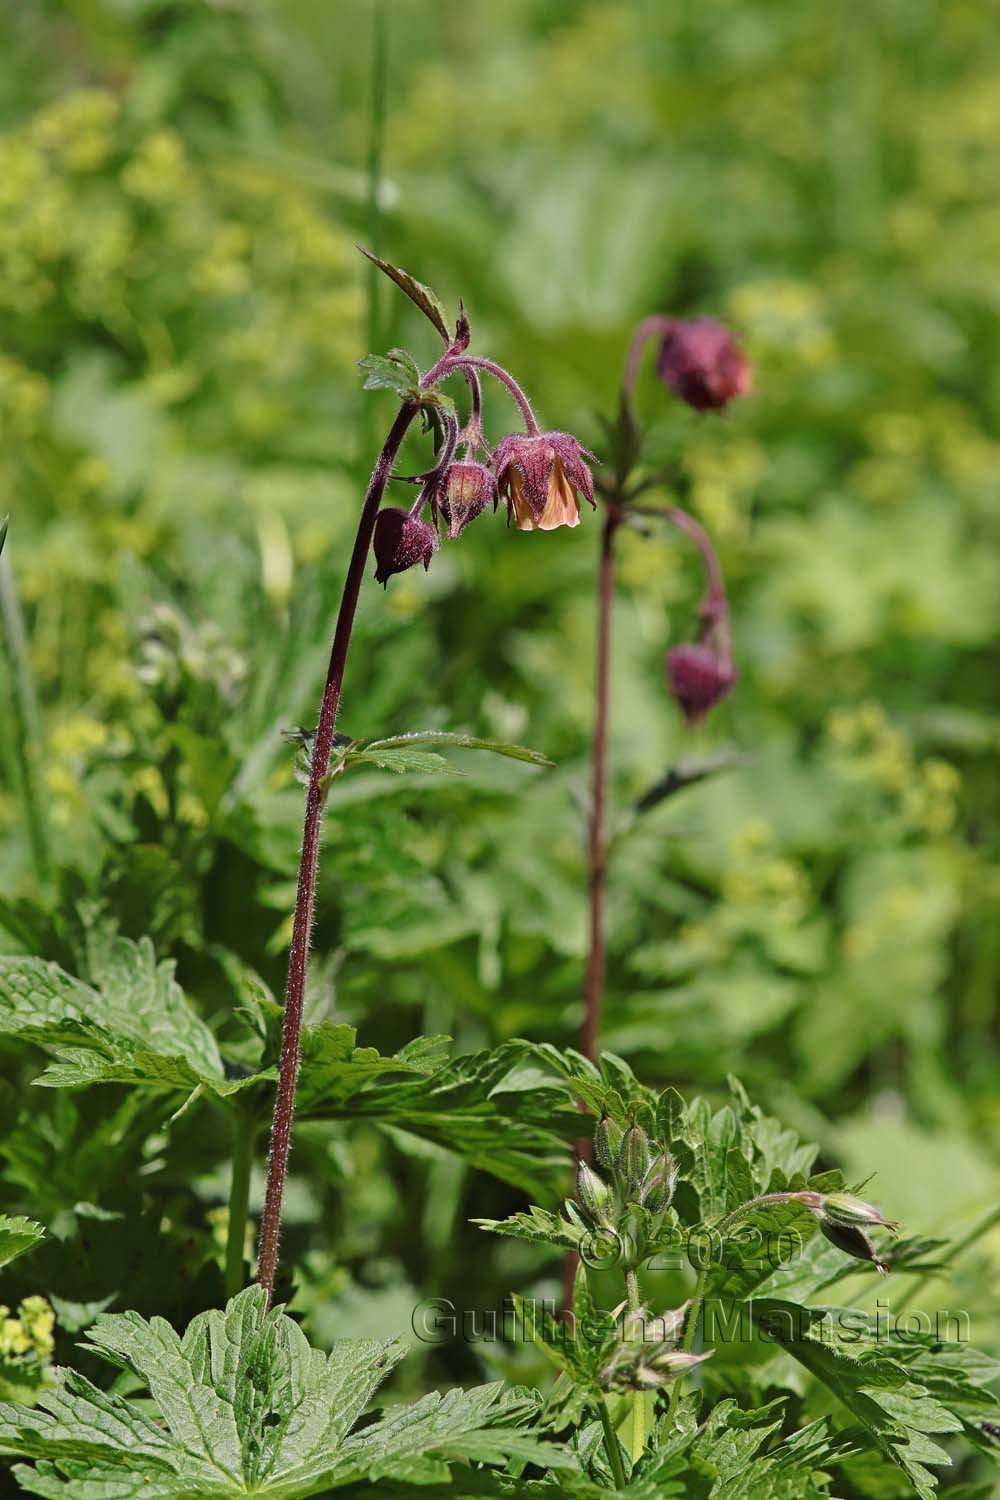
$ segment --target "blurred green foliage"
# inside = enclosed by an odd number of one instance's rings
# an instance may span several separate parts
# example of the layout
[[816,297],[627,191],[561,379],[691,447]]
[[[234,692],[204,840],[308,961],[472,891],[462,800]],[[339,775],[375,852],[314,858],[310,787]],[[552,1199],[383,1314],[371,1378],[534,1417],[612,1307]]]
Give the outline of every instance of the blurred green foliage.
[[[717,538],[731,585],[740,688],[694,740],[665,694],[661,656],[691,629],[698,567],[673,535],[623,536],[616,624],[612,787],[616,811],[605,1041],[651,1082],[719,1088],[729,1070],[860,1177],[879,1165],[879,1198],[892,1209],[896,1173],[921,1209],[920,1232],[960,1235],[995,1199],[1000,1138],[997,1044],[1000,965],[1000,843],[997,830],[1000,394],[997,44],[982,0],[875,0],[867,7],[546,0],[390,4],[383,179],[370,202],[372,5],[312,0],[39,0],[0,19],[0,503],[40,710],[41,745],[28,768],[56,873],[48,889],[25,812],[23,703],[8,659],[0,727],[0,945],[67,961],[82,901],[177,957],[183,987],[214,1020],[238,1006],[244,965],[280,992],[301,814],[286,730],[312,722],[361,490],[392,401],[361,393],[355,360],[403,342],[429,362],[434,337],[390,286],[374,289],[353,242],[362,239],[469,309],[478,348],[512,365],[548,424],[597,441],[596,411],[613,409],[629,329],[648,310],[715,313],[740,330],[756,367],[755,394],[718,421],[670,406],[649,374],[639,390],[654,455],[679,466],[688,502]],[[485,517],[422,573],[365,591],[340,726],[359,738],[435,726],[519,740],[553,757],[558,771],[469,762],[465,781],[358,773],[334,789],[322,869],[313,1006],[388,1053],[420,1030],[452,1032],[463,1050],[516,1035],[573,1043],[585,947],[583,817],[590,726],[597,526],[527,538]],[[305,1257],[301,1303],[321,1335],[370,1321],[415,1286],[432,1293],[473,1256],[485,1289],[540,1274],[533,1253],[484,1247],[464,1218],[511,1208],[510,1196],[430,1149],[360,1131],[350,1158],[333,1126],[306,1126],[287,1244]],[[174,1134],[171,1209],[207,1235],[227,1144],[189,1140],[182,1119]],[[635,819],[628,808],[673,763],[734,743],[750,762]],[[81,1128],[69,1105],[31,1099],[8,1143],[49,1130],[49,1150]],[[499,438],[512,414],[490,389],[486,430]],[[195,1161],[203,1203],[175,1203]],[[94,1201],[120,1201],[95,1164]],[[9,1046],[25,1081],[41,1065]],[[333,1259],[327,1226],[347,1222]],[[427,466],[416,439],[403,467]]]

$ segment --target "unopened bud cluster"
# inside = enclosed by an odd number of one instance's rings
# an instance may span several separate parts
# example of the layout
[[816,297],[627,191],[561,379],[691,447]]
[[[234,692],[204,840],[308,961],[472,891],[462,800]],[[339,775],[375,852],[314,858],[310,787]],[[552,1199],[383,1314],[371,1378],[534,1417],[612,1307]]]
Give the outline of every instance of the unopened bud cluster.
[[597,1127],[594,1140],[595,1168],[582,1160],[577,1167],[576,1190],[577,1204],[581,1217],[593,1228],[619,1231],[631,1210],[640,1209],[650,1216],[659,1216],[671,1205],[677,1177],[677,1168],[671,1153],[654,1148],[643,1128],[634,1122],[624,1129],[609,1117],[603,1117]]
[[[622,1336],[598,1375],[603,1389],[620,1391],[657,1389],[667,1385],[711,1356],[712,1350],[696,1354],[678,1349],[691,1303],[687,1302],[655,1317],[642,1307],[624,1315]],[[624,1309],[620,1308],[615,1311],[620,1315]]]

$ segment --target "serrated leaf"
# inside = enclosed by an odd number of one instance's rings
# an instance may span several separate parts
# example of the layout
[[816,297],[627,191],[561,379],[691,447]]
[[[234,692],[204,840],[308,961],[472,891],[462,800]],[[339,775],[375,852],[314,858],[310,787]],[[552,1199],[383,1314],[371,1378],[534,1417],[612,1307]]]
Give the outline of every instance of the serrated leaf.
[[420,396],[420,370],[407,351],[395,348],[386,355],[368,354],[359,361],[359,368],[365,373],[364,390],[389,389],[403,400],[416,399]]
[[[948,1434],[962,1431],[962,1419],[928,1392],[907,1366],[916,1353],[905,1340],[853,1341],[841,1347],[829,1335],[828,1316],[843,1318],[843,1309],[804,1308],[793,1303],[763,1300],[752,1303],[753,1326],[774,1340],[835,1394],[867,1432],[874,1445],[905,1473],[921,1500],[933,1500],[937,1480],[925,1465],[948,1465],[952,1459],[928,1434]],[[851,1333],[869,1328],[868,1316],[851,1311]]]
[[99,1316],[85,1346],[108,1362],[131,1371],[149,1398],[141,1404],[102,1390],[71,1371],[62,1390],[42,1394],[36,1409],[0,1404],[0,1452],[36,1461],[36,1468],[17,1467],[22,1489],[67,1500],[102,1500],[140,1494],[166,1500],[218,1500],[251,1493],[272,1500],[301,1500],[358,1481],[446,1474],[449,1459],[500,1464],[508,1459],[573,1469],[575,1460],[515,1429],[536,1410],[535,1398],[496,1384],[425,1397],[413,1405],[396,1407],[380,1420],[353,1432],[359,1417],[406,1347],[398,1340],[342,1340],[328,1356],[310,1347],[300,1328],[278,1308],[267,1312],[264,1290],[253,1286],[230,1301],[224,1310],[196,1316],[182,1338],[161,1318],[146,1320],[133,1313]]
[[516,1213],[503,1220],[475,1218],[470,1222],[487,1231],[534,1242],[574,1249],[579,1247],[584,1231],[556,1214],[532,1204],[528,1211]]
[[462,772],[451,766],[444,757],[435,753],[398,746],[374,747],[370,746],[364,750],[348,752],[343,762],[347,767],[369,763],[398,774],[442,774],[462,776]]
[[424,314],[434,326],[446,343],[450,343],[451,339],[444,307],[440,300],[431,289],[414,278],[405,271],[359,246],[363,254],[397,285]]
[[5,1214],[0,1214],[0,1268],[35,1246],[45,1236],[45,1230],[42,1225],[25,1217],[11,1217]]
[[172,961],[157,962],[151,942],[116,938],[93,949],[90,964],[93,984],[74,978],[54,964],[36,958],[0,957],[0,1032],[20,1035],[55,1051],[65,1047],[72,1055],[71,1069],[81,1062],[81,1052],[112,1053],[117,1049],[140,1056],[161,1058],[165,1069],[192,1078],[224,1079],[223,1064],[212,1032],[188,1004],[174,978]]

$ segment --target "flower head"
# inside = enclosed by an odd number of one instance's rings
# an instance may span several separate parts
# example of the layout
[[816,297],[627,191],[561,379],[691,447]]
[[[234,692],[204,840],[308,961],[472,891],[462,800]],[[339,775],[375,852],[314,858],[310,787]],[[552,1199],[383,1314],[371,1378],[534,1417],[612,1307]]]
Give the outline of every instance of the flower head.
[[737,674],[731,663],[708,644],[685,644],[672,649],[667,653],[666,666],[668,685],[671,693],[678,703],[689,725],[695,726],[702,722],[712,707],[731,691],[737,680]]
[[392,574],[400,573],[422,561],[425,571],[438,544],[435,529],[417,517],[399,508],[390,507],[380,511],[375,524],[373,543],[376,562],[375,580],[385,585]]
[[501,440],[494,455],[499,491],[508,504],[508,522],[513,514],[517,528],[523,530],[552,530],[562,526],[577,527],[580,517],[580,494],[595,507],[592,476],[585,460],[592,457],[570,433],[536,433],[511,434]]
[[733,399],[747,393],[751,386],[751,367],[730,333],[721,323],[712,318],[698,318],[690,320],[673,320],[664,333],[657,360],[657,371],[663,381],[690,406],[702,411],[723,408]]
[[464,528],[482,512],[490,502],[495,502],[497,491],[495,478],[486,466],[478,462],[460,461],[451,464],[442,479],[438,495],[438,508],[446,524],[448,540],[452,540],[458,537]]

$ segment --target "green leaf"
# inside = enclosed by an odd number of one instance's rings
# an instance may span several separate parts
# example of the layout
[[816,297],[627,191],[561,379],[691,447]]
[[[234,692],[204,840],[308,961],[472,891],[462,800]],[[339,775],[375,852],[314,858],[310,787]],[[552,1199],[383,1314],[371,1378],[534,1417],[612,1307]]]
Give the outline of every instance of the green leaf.
[[5,1214],[0,1214],[0,1268],[30,1249],[44,1237],[45,1231],[42,1225],[25,1217],[11,1217]]
[[359,361],[359,366],[366,375],[363,388],[367,390],[387,389],[392,391],[403,400],[419,399],[421,372],[407,350],[393,349],[385,356],[369,354]]
[[[754,1329],[778,1344],[828,1387],[865,1429],[874,1445],[894,1464],[903,1469],[921,1500],[933,1500],[937,1479],[925,1466],[951,1464],[949,1455],[929,1436],[962,1432],[963,1420],[932,1394],[912,1365],[920,1350],[907,1340],[881,1336],[868,1315],[853,1310],[802,1307],[790,1302],[762,1299],[751,1304]],[[843,1325],[845,1311],[849,1313],[851,1338],[840,1344],[829,1332]]]
[[[201,1078],[223,1081],[223,1066],[213,1034],[189,1005],[173,978],[174,966],[170,960],[157,963],[151,942],[114,938],[90,948],[91,985],[73,977],[54,964],[34,958],[0,958],[0,1032],[20,1035],[65,1056],[68,1076],[45,1077],[46,1083],[99,1081],[108,1062],[117,1067],[124,1056],[123,1074],[140,1079],[148,1069],[164,1085],[189,1088]],[[94,1055],[93,1066],[87,1060],[88,1052]]]
[[278,1308],[267,1312],[264,1290],[253,1286],[232,1299],[224,1309],[196,1316],[182,1338],[161,1318],[146,1320],[133,1313],[98,1316],[85,1348],[133,1375],[149,1399],[138,1404],[101,1390],[76,1372],[68,1372],[63,1390],[43,1393],[35,1409],[0,1403],[0,1452],[35,1461],[36,1467],[19,1466],[15,1471],[22,1488],[39,1495],[84,1500],[143,1494],[157,1500],[194,1500],[253,1494],[273,1500],[299,1500],[366,1479],[448,1477],[449,1460],[503,1463],[510,1459],[573,1468],[573,1459],[516,1429],[537,1409],[534,1397],[495,1384],[426,1397],[414,1405],[395,1407],[379,1421],[353,1431],[373,1395],[406,1350],[400,1340],[341,1340],[328,1356],[310,1347],[300,1328]]
[[502,756],[542,767],[551,767],[555,764],[541,753],[522,746],[455,732],[428,730],[367,742],[365,752],[405,749],[417,745],[429,745],[450,746],[455,748],[487,751]]
[[406,272],[359,246],[363,254],[397,285],[424,314],[434,326],[446,343],[450,343],[451,337],[443,304],[432,290],[412,277]]
[[346,767],[368,763],[398,774],[445,774],[462,777],[462,772],[452,767],[444,757],[432,752],[412,750],[407,747],[387,745],[383,748],[371,746],[364,750],[348,752],[343,761]]
[[0,556],[2,554],[6,540],[9,527],[9,516],[5,516],[0,524]]

